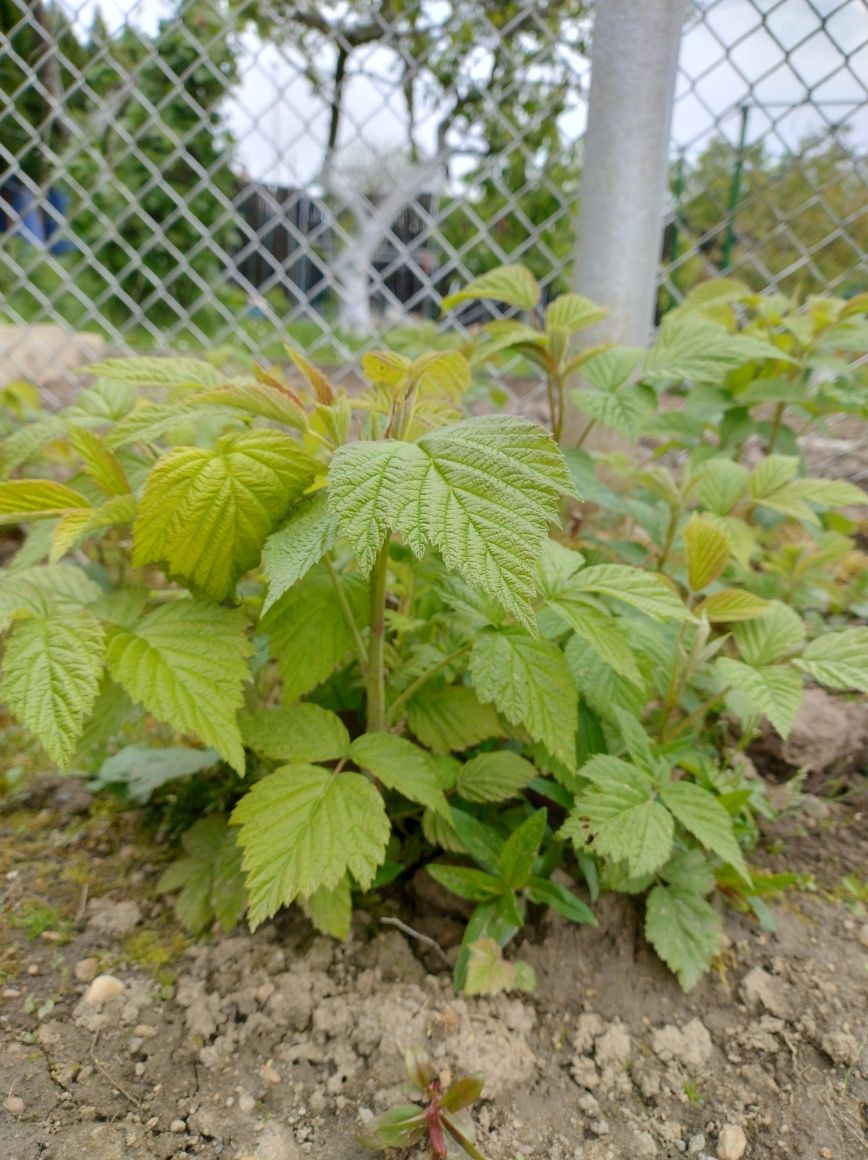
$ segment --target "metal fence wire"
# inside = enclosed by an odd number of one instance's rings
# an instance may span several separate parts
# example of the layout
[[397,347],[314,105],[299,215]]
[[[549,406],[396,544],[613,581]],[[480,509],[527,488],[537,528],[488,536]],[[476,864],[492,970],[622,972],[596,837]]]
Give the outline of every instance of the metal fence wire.
[[[101,335],[114,350],[234,347],[263,355],[289,335],[329,362],[347,362],[382,334],[435,319],[449,288],[504,261],[527,263],[551,292],[570,283],[594,9],[584,0],[415,0],[344,0],[290,5],[271,0],[94,0],[0,0],[0,332],[8,366],[17,346],[41,323]],[[760,289],[848,294],[867,289],[868,8],[862,0],[693,0],[683,31],[672,135],[670,200],[661,228],[660,313],[707,276],[730,272]]]

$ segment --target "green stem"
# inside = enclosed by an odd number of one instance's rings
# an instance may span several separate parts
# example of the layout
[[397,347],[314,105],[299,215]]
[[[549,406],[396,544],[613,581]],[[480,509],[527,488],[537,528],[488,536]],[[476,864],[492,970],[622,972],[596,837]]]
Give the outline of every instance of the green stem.
[[370,579],[370,632],[366,680],[367,692],[367,732],[382,731],[385,727],[385,684],[384,661],[386,591],[390,541],[387,537],[375,560]]
[[727,688],[711,697],[692,713],[681,721],[670,735],[661,734],[661,741],[667,740],[671,741],[676,739],[689,727],[697,721],[704,719],[708,712],[725,698],[730,689]]
[[662,573],[666,563],[674,541],[681,513],[680,508],[672,507],[665,540],[662,547],[656,570]]
[[677,706],[678,700],[686,678],[686,659],[682,655],[682,649],[685,631],[685,625],[683,621],[679,628],[676,641],[674,658],[666,695],[664,701],[662,717],[658,732],[658,740],[662,742],[666,735],[669,722]]
[[786,406],[786,402],[779,402],[776,406],[773,415],[771,428],[768,442],[767,453],[771,454],[774,450],[780,430],[782,419]]
[[398,711],[416,692],[441,671],[465,654],[470,651],[473,642],[468,642],[440,661],[418,677],[397,697],[390,707],[386,715],[387,723],[394,722]]
[[578,449],[582,447],[590,433],[596,424],[596,419],[591,419],[585,428],[574,447]]
[[367,649],[361,635],[350,605],[339,574],[336,570],[329,554],[325,555],[324,560],[339,604],[345,619],[352,633],[359,661],[363,674],[367,673],[368,659]]

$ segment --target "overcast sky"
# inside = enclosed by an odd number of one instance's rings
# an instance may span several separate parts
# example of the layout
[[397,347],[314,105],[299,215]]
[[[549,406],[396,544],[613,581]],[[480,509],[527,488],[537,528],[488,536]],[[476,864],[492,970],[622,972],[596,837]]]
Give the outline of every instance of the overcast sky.
[[[749,137],[776,151],[791,146],[808,134],[828,129],[829,123],[851,125],[851,142],[862,150],[868,149],[868,5],[864,0],[700,0],[694,8],[708,8],[704,15],[691,17],[682,40],[673,130],[673,151],[698,151],[716,130],[736,139],[740,104],[750,104]],[[292,50],[263,43],[249,34],[243,44],[242,80],[226,107],[227,119],[237,143],[238,160],[251,177],[285,185],[309,183],[320,167],[327,128],[327,113],[302,76]],[[385,153],[407,142],[401,94],[390,78],[394,56],[379,48],[353,59],[364,75],[353,77],[346,90],[343,148]],[[103,0],[100,6],[111,28],[128,20],[150,32],[173,5],[160,0]],[[567,135],[578,139],[584,129],[585,103],[579,99],[562,124]],[[436,111],[432,108],[419,126],[418,141],[424,148],[433,145]],[[76,10],[83,26],[89,24],[96,6],[92,1],[64,0],[70,10]]]

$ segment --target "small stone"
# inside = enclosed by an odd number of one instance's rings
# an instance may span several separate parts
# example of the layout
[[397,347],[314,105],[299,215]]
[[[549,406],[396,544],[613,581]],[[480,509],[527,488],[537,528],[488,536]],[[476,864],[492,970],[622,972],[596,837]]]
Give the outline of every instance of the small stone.
[[98,975],[90,984],[84,996],[84,1000],[88,1005],[100,1006],[123,995],[125,988],[123,982],[113,975]]
[[739,1125],[725,1124],[721,1130],[718,1141],[717,1153],[719,1160],[740,1160],[747,1148],[747,1138],[743,1129]]
[[602,1118],[592,1121],[589,1125],[591,1132],[598,1137],[607,1136],[610,1132],[610,1127],[608,1123],[605,1119]]
[[89,927],[115,937],[122,937],[128,934],[141,922],[141,907],[133,900],[116,901],[104,898],[93,898],[88,905]]
[[138,1037],[143,1039],[156,1037],[157,1031],[153,1026],[145,1024],[137,1024],[133,1030],[133,1034]]
[[280,1075],[270,1062],[266,1062],[259,1070],[259,1077],[268,1083],[277,1084],[280,1082]]
[[240,1111],[245,1114],[248,1114],[254,1110],[255,1106],[255,1100],[248,1092],[242,1092],[239,1097],[238,1102],[238,1106]]
[[3,1106],[11,1115],[20,1116],[25,1110],[25,1102],[19,1097],[11,1094],[4,1102]]
[[84,983],[90,983],[95,979],[99,971],[99,964],[97,958],[93,957],[89,957],[79,960],[74,967],[74,976],[77,981]]
[[175,1119],[170,1124],[169,1131],[176,1134],[183,1134],[186,1130],[186,1125],[184,1121],[180,1119]]
[[633,1156],[637,1158],[650,1158],[658,1156],[658,1150],[654,1139],[650,1132],[642,1130],[643,1131],[634,1131],[633,1140]]
[[620,1022],[615,1022],[595,1041],[595,1054],[598,1062],[602,1065],[622,1065],[629,1059],[631,1052],[631,1038],[626,1025]]
[[30,963],[27,968],[27,974],[32,977],[39,974],[39,965],[35,963]]
[[688,1155],[695,1155],[701,1153],[705,1148],[705,1137],[703,1133],[696,1133],[689,1138],[687,1145],[687,1151]]

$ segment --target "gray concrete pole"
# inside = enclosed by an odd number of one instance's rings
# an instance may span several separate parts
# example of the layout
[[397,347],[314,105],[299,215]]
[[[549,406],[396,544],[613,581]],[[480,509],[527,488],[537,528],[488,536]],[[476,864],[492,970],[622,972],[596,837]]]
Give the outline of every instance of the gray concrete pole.
[[[576,291],[611,311],[604,322],[578,336],[583,347],[605,342],[645,346],[651,334],[665,205],[673,98],[680,40],[686,14],[686,0],[597,0],[593,34],[588,126],[584,140],[574,284]],[[568,413],[563,442],[569,446],[583,425],[578,415]]]

